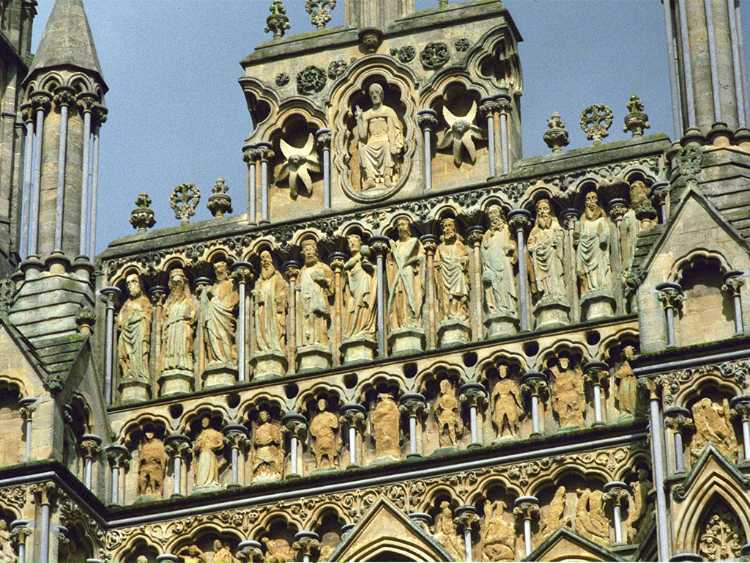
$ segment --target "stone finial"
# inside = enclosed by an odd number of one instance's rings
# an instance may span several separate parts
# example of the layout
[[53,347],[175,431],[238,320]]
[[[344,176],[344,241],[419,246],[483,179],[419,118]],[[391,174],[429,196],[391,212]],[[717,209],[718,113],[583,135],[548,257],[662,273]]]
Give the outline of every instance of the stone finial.
[[631,132],[633,138],[642,137],[644,130],[650,128],[650,124],[648,116],[644,110],[644,106],[638,95],[631,95],[629,100],[626,106],[628,111],[624,119],[624,132]]
[[289,19],[287,15],[283,0],[273,0],[269,8],[270,14],[266,20],[265,32],[273,33],[273,39],[278,39],[284,37],[286,30],[290,29]]
[[195,184],[179,184],[173,191],[170,197],[170,207],[174,210],[176,218],[184,225],[189,223],[190,219],[194,214],[200,200],[200,190]]
[[130,222],[134,229],[138,232],[145,232],[156,224],[155,216],[154,212],[151,208],[152,201],[150,197],[147,193],[140,193],[137,197],[135,201],[136,208],[131,211]]
[[604,104],[594,104],[585,108],[581,114],[580,123],[581,128],[586,135],[587,139],[592,140],[594,144],[600,144],[603,138],[609,136],[609,130],[612,124],[613,114],[611,109]]
[[207,207],[214,217],[223,217],[226,213],[230,213],[233,211],[231,198],[228,194],[229,186],[225,183],[225,179],[221,177],[216,180],[216,181],[212,189],[212,194],[208,199]]
[[547,130],[544,134],[543,139],[553,153],[559,153],[561,149],[569,144],[569,135],[564,122],[558,112],[554,112],[548,119]]
[[306,0],[305,5],[305,11],[309,14],[311,22],[315,28],[320,29],[325,28],[326,24],[331,20],[331,13],[336,5],[336,0]]

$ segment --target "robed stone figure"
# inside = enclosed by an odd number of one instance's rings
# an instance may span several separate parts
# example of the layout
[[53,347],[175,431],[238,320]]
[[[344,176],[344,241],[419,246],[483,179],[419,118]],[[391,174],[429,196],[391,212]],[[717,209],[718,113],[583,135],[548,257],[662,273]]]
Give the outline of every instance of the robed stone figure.
[[531,274],[531,290],[538,300],[544,299],[548,300],[555,299],[567,302],[564,274],[564,245],[565,233],[553,211],[550,201],[546,199],[539,199],[536,204],[536,216],[534,225],[529,235],[527,246],[530,258]]
[[237,360],[236,337],[236,313],[239,300],[239,296],[229,275],[227,262],[221,260],[214,264],[216,283],[204,291],[201,298],[203,333],[203,340],[207,368],[228,367],[236,367]]
[[331,319],[331,309],[330,300],[333,294],[333,272],[328,266],[319,260],[316,241],[307,238],[302,244],[302,252],[304,260],[304,264],[300,272],[301,313],[302,317],[302,346],[316,345],[328,348],[329,342],[329,330]]
[[388,287],[388,318],[390,331],[394,331],[405,328],[421,328],[424,287],[425,256],[423,247],[418,238],[412,236],[410,221],[405,217],[400,217],[396,222],[396,226],[398,238],[390,243],[390,252],[387,257],[386,268]]
[[193,354],[193,347],[194,329],[196,318],[196,304],[188,286],[186,277],[182,268],[176,268],[170,271],[169,280],[170,293],[165,302],[164,309],[164,320],[162,330],[162,347],[163,371],[173,370],[192,373],[194,363]]
[[152,305],[143,292],[139,276],[134,273],[127,276],[126,280],[129,296],[123,305],[117,317],[118,339],[118,359],[120,367],[120,376],[122,380],[138,380],[149,382],[149,357],[152,315]]
[[220,485],[219,477],[223,462],[219,455],[220,451],[224,448],[224,437],[220,432],[210,427],[210,417],[204,416],[201,421],[201,431],[196,438],[193,449],[195,453],[194,472],[194,487],[196,490],[201,489],[219,487]]
[[481,244],[482,278],[484,290],[484,303],[486,312],[490,316],[499,315],[517,318],[517,298],[513,268],[516,261],[516,245],[502,211],[499,205],[491,205],[487,211],[490,224],[488,230],[484,233]]
[[596,191],[590,191],[585,198],[585,209],[579,221],[578,241],[576,261],[576,269],[580,284],[582,293],[601,290],[609,290],[611,274],[610,243],[611,238],[609,221],[606,215],[598,203],[598,197]]
[[375,444],[375,455],[378,457],[386,456],[395,457],[400,457],[399,432],[400,411],[398,406],[390,393],[378,393],[378,401],[372,413],[372,432]]
[[469,252],[457,233],[454,218],[446,218],[441,222],[442,230],[441,242],[437,248],[434,260],[439,317],[441,321],[453,320],[466,321],[468,317],[469,287],[468,274]]
[[164,444],[162,440],[156,436],[153,430],[148,429],[144,433],[144,438],[138,449],[138,495],[156,496],[161,497],[163,493],[163,486],[167,468],[168,458]]
[[356,130],[358,139],[358,151],[361,173],[361,182],[362,190],[394,187],[397,183],[399,178],[398,169],[398,159],[403,149],[404,142],[403,135],[403,126],[395,111],[383,103],[384,95],[384,89],[380,84],[374,83],[368,89],[369,96],[372,104],[371,108],[363,112],[359,106],[355,107]]
[[346,316],[344,326],[344,334],[346,339],[373,339],[375,334],[377,289],[377,282],[373,264],[364,256],[361,237],[357,234],[350,234],[347,239],[351,257],[344,263],[345,285],[344,297]]
[[253,290],[255,310],[255,328],[256,350],[260,352],[285,352],[286,319],[288,304],[288,290],[285,280],[275,267],[271,253],[265,250],[260,253],[260,262],[261,266],[260,275]]
[[259,421],[253,434],[253,443],[254,453],[252,466],[254,477],[258,479],[281,479],[283,467],[282,438],[281,426],[276,422],[272,421],[269,412],[262,409],[259,413]]

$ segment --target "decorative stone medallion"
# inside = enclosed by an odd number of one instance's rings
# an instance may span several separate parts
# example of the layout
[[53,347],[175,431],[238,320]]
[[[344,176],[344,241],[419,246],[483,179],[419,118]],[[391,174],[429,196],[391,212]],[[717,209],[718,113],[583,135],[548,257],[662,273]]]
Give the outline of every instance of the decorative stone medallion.
[[416,50],[412,45],[408,45],[398,48],[392,48],[390,51],[391,56],[396,57],[399,61],[403,63],[407,63],[413,60],[416,56]]
[[454,44],[454,46],[457,52],[464,52],[468,50],[470,46],[470,42],[469,39],[465,38],[461,38],[457,40],[456,40]]
[[296,78],[297,82],[297,88],[299,94],[308,95],[320,92],[325,87],[326,81],[326,75],[324,71],[318,67],[310,65],[298,73]]
[[441,42],[429,42],[420,53],[421,62],[426,69],[438,69],[447,63],[450,57],[447,43]]
[[289,83],[290,78],[288,74],[283,72],[277,75],[275,79],[275,82],[277,86],[282,87]]
[[327,69],[327,74],[329,79],[334,80],[343,74],[348,66],[347,62],[341,59],[337,59],[330,62]]

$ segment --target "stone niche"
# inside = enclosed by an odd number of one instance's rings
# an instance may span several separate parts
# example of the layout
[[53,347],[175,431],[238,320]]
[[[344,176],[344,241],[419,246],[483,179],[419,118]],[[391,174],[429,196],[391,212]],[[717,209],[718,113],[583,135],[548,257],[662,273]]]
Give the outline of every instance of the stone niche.
[[10,466],[21,462],[21,455],[23,451],[23,421],[18,401],[20,399],[18,387],[4,382],[0,382],[0,442],[4,445],[0,450],[0,467]]

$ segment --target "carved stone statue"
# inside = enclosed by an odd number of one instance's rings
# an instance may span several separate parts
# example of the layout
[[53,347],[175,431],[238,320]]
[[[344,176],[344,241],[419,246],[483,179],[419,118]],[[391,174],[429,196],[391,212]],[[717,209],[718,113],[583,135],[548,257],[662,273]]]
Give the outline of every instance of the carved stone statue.
[[327,410],[327,401],[322,398],[317,401],[318,412],[312,419],[310,423],[310,433],[313,439],[312,449],[317,469],[335,468],[338,464],[339,450],[339,438],[337,433],[339,425],[338,417]]
[[616,368],[614,374],[618,389],[618,406],[620,411],[625,414],[635,417],[638,413],[638,385],[636,377],[629,362],[635,357],[636,352],[635,347],[631,345],[626,345],[623,349],[621,362]]
[[222,434],[209,426],[210,420],[208,416],[204,416],[201,420],[201,425],[202,429],[200,433],[197,437],[193,449],[195,454],[194,471],[194,490],[218,488],[220,485],[219,477],[220,471],[224,463],[223,457],[220,456],[220,452],[224,447],[224,438]]
[[648,502],[648,494],[652,487],[649,472],[643,468],[639,468],[637,472],[637,478],[633,479],[629,484],[631,492],[630,495],[630,502],[627,516],[624,522],[624,527],[629,541],[634,541],[637,531],[636,526],[643,516],[645,515]]
[[351,234],[346,237],[351,256],[344,265],[345,279],[345,309],[344,334],[346,339],[373,339],[375,334],[377,289],[377,282],[373,265],[363,253],[362,240],[358,234]]
[[236,369],[237,358],[236,341],[236,312],[239,301],[239,295],[235,289],[233,280],[229,276],[228,267],[226,261],[220,260],[214,264],[216,283],[204,290],[201,296],[201,304],[203,339],[207,369],[226,368]]
[[149,360],[152,314],[152,306],[148,298],[144,295],[138,274],[132,273],[126,279],[129,294],[129,298],[124,303],[117,317],[117,328],[119,333],[117,354],[120,367],[120,377],[123,381],[133,379],[145,382],[150,382],[149,367]]
[[438,425],[438,435],[440,447],[455,447],[462,428],[462,423],[459,411],[459,403],[455,393],[454,387],[449,379],[442,379],[439,385],[440,391],[435,406],[435,414]]
[[8,529],[7,521],[0,519],[0,563],[15,563],[17,560],[11,539],[11,535]]
[[454,561],[462,561],[464,558],[464,548],[463,543],[457,532],[449,502],[443,499],[440,504],[440,508],[434,520],[434,539],[443,546]]
[[138,494],[146,496],[156,496],[161,497],[163,493],[164,478],[165,478],[168,459],[163,441],[157,437],[151,429],[144,432],[144,441],[139,445],[138,456],[139,461],[138,474]]
[[399,158],[404,147],[403,126],[395,111],[383,103],[384,97],[384,89],[380,84],[372,83],[368,90],[369,96],[372,104],[371,108],[363,112],[359,106],[355,106],[356,133],[358,138],[358,151],[361,173],[361,190],[367,190],[381,188],[391,188],[399,182]]
[[390,393],[379,393],[377,404],[372,413],[372,431],[375,444],[375,453],[376,457],[383,457],[388,456],[398,458],[400,457],[400,413],[399,408]]
[[285,280],[275,267],[272,255],[267,249],[260,253],[260,275],[253,290],[255,310],[255,327],[256,349],[261,352],[285,352],[286,319],[288,304],[288,289]]
[[509,375],[508,365],[500,365],[498,369],[499,379],[494,386],[491,394],[492,416],[492,421],[496,431],[497,439],[514,438],[518,436],[520,418],[523,413],[523,405],[519,383]]
[[258,416],[259,422],[254,431],[252,444],[254,449],[252,466],[255,479],[280,479],[283,471],[282,433],[280,424],[272,421],[269,412],[261,409]]
[[539,535],[541,540],[545,538],[561,527],[567,525],[571,525],[569,519],[565,518],[567,489],[560,484],[556,490],[554,495],[549,504],[541,507],[540,512]]
[[557,362],[551,369],[554,375],[554,391],[552,397],[552,404],[553,410],[557,417],[561,428],[570,427],[584,427],[585,395],[583,374],[579,366],[573,367],[569,356],[562,354],[557,357]]
[[568,322],[569,302],[564,274],[565,246],[565,232],[555,215],[549,199],[539,199],[536,204],[536,218],[528,240],[530,287],[536,302],[535,313],[537,329],[563,325]]
[[731,462],[735,462],[738,451],[738,446],[736,436],[731,421],[729,404],[726,399],[720,404],[713,401],[709,398],[705,397],[694,404],[691,409],[696,432],[692,438],[690,450],[694,460],[698,458],[708,444],[712,444],[715,448]]
[[177,554],[177,555],[181,557],[184,563],[205,563],[206,559],[203,551],[195,544],[191,544],[182,548]]
[[605,544],[609,543],[609,520],[604,511],[603,491],[584,489],[578,498],[576,510],[576,531],[581,535],[586,538],[601,544]]
[[163,367],[164,371],[174,370],[192,375],[194,362],[193,357],[193,344],[194,328],[196,317],[196,304],[190,291],[184,271],[178,267],[170,271],[169,280],[170,293],[164,304],[164,320],[162,330],[162,343]]
[[486,210],[490,222],[488,230],[484,233],[481,244],[482,280],[484,299],[484,307],[488,317],[500,316],[514,319],[518,317],[517,308],[517,296],[513,268],[516,262],[516,245],[502,211],[499,205],[492,205]]
[[576,262],[576,269],[582,293],[601,290],[609,290],[611,286],[610,231],[609,220],[599,204],[596,191],[590,191],[585,198],[585,209],[580,218]]
[[316,345],[328,348],[329,342],[329,328],[331,320],[331,311],[330,300],[333,295],[333,272],[328,266],[319,260],[316,240],[308,239],[302,243],[302,252],[304,259],[304,265],[301,269],[300,276],[301,311],[302,321],[302,346]]
[[212,563],[235,563],[238,561],[232,554],[230,548],[226,545],[220,540],[216,539],[213,543],[213,559]]
[[632,265],[635,253],[636,242],[640,231],[646,231],[656,226],[656,213],[650,200],[650,189],[642,180],[636,180],[631,184],[629,192],[630,198],[630,206],[623,215],[618,225],[620,237],[620,247],[623,271],[629,270]]
[[339,534],[333,531],[327,531],[321,536],[320,547],[320,551],[318,561],[329,561],[331,556],[342,539]]
[[296,560],[296,554],[287,540],[283,537],[277,538],[271,538],[264,536],[261,540],[266,549],[265,560],[269,562],[275,562],[282,563],[294,561]]
[[505,502],[500,500],[494,502],[487,500],[484,505],[484,517],[481,532],[481,540],[483,560],[488,561],[516,561],[516,536],[513,515],[506,511],[507,506]]
[[442,232],[441,241],[437,248],[434,260],[439,317],[441,321],[452,320],[466,321],[468,317],[469,289],[468,271],[469,253],[456,230],[456,224],[454,218],[446,218],[441,221]]

